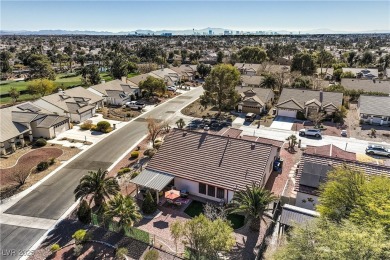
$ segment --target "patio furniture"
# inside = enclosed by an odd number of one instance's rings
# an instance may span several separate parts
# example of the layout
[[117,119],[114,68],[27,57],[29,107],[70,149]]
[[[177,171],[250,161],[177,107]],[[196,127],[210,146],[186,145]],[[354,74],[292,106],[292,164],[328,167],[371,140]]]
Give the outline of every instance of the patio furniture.
[[187,198],[189,194],[187,190],[185,189],[181,190],[180,191],[180,197],[183,198]]
[[166,192],[165,193],[165,198],[168,199],[173,200],[180,197],[180,191],[174,190],[170,190]]
[[181,207],[182,203],[178,201],[174,202],[175,205]]

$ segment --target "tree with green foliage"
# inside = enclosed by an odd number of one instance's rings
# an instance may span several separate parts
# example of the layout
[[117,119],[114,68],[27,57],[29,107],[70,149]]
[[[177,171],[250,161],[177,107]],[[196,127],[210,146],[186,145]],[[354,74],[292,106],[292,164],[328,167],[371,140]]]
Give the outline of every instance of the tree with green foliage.
[[340,76],[340,78],[356,78],[356,76],[353,72],[349,71],[345,71],[347,72],[342,72]]
[[264,189],[261,185],[253,182],[251,186],[246,186],[246,188],[235,192],[232,200],[229,206],[229,212],[234,213],[245,214],[246,221],[250,221],[250,225],[251,229],[258,231],[260,230],[261,220],[265,221],[265,217],[270,217],[264,213],[268,211],[273,210],[268,208],[269,204],[276,200],[276,197],[268,190]]
[[128,64],[126,60],[123,56],[119,55],[113,59],[110,70],[111,74],[114,79],[121,79],[122,76],[127,76],[128,72]]
[[300,76],[296,78],[295,78],[292,83],[291,86],[293,88],[297,88],[310,89],[312,87],[312,83],[310,79],[311,78]]
[[29,74],[30,79],[44,79],[55,80],[55,73],[51,65],[51,63],[47,56],[38,54],[33,54],[29,56],[28,61],[28,65],[30,69]]
[[332,65],[332,61],[334,60],[333,54],[328,51],[327,51],[324,49],[322,49],[322,50],[316,53],[315,52],[315,56],[316,64],[319,65],[321,71],[320,72],[321,75],[323,75],[323,69],[325,66],[325,73],[326,75],[328,68]]
[[111,200],[108,203],[106,211],[104,215],[107,219],[118,221],[119,226],[125,231],[126,229],[131,227],[142,219],[142,215],[140,214],[138,206],[133,197],[129,196],[125,196],[119,193]]
[[236,242],[233,234],[233,230],[229,223],[220,219],[212,221],[208,219],[202,214],[183,223],[178,221],[174,222],[171,226],[171,233],[174,233],[177,238],[179,237],[183,239],[183,243],[189,247],[191,251],[191,255],[190,259],[194,259],[198,260],[203,259],[219,259],[218,253],[225,253],[230,251]]
[[222,63],[223,61],[224,55],[222,51],[218,51],[217,54],[217,63]]
[[319,198],[319,205],[317,205],[317,209],[323,217],[339,223],[342,219],[348,218],[354,208],[356,207],[358,198],[362,195],[362,189],[365,182],[365,176],[361,171],[342,165],[344,166],[337,167],[330,171],[327,176],[327,182],[320,187],[321,194]]
[[339,107],[336,111],[334,115],[334,122],[342,123],[344,119],[345,118],[346,118],[348,112],[347,108],[343,105]]
[[129,73],[136,73],[138,69],[138,67],[136,63],[129,61],[127,64],[127,69]]
[[267,88],[272,88],[270,89],[274,90],[278,84],[276,77],[272,74],[265,74],[260,84],[260,87]]
[[70,72],[72,72],[73,56],[74,48],[72,43],[70,41],[64,48],[64,53],[67,54],[68,57],[69,67]]
[[10,64],[10,60],[12,56],[12,54],[8,51],[1,51],[0,54],[0,69],[1,73],[8,73],[12,72],[12,66]]
[[204,86],[204,94],[200,97],[201,101],[205,104],[211,104],[217,106],[219,113],[225,108],[228,107],[230,108],[234,106],[237,101],[239,96],[235,88],[238,84],[240,80],[240,73],[236,68],[229,64],[219,64],[212,69],[210,74],[206,78]]
[[142,212],[146,214],[153,214],[157,209],[157,204],[155,200],[154,200],[152,195],[150,191],[148,190],[146,193],[145,198],[142,204]]
[[176,121],[176,123],[179,129],[180,129],[184,128],[185,124],[185,122],[181,117],[180,119]]
[[297,137],[295,135],[291,135],[286,139],[288,142],[288,147],[289,151],[294,151],[295,147],[296,146],[298,142],[297,141]]
[[247,63],[251,63],[260,64],[263,62],[267,59],[267,55],[263,48],[257,47],[251,47],[247,46],[239,50],[238,55],[241,62]]
[[367,51],[365,52],[364,52],[361,58],[360,62],[362,66],[366,66],[370,64],[374,61],[374,57],[372,52],[368,51]]
[[297,226],[286,236],[277,250],[269,259],[282,260],[290,260],[303,259],[301,260],[318,259],[330,260],[337,259],[350,259],[355,260],[366,259],[375,260],[390,259],[390,243],[382,227],[369,227],[364,225],[354,224],[347,221],[339,224],[328,221],[319,221],[303,226]]
[[48,79],[38,79],[31,81],[27,86],[27,90],[33,95],[39,95],[42,97],[46,95],[50,94],[55,90],[55,86],[53,81]]
[[101,79],[100,73],[99,72],[98,65],[94,64],[93,64],[86,66],[81,69],[81,73],[82,77],[83,85],[86,86],[96,85],[100,83]]
[[17,102],[17,101],[20,95],[20,92],[15,88],[17,87],[11,87],[9,91],[9,96],[11,97],[13,105],[14,104]]
[[109,171],[104,171],[100,168],[97,172],[91,171],[88,172],[88,175],[84,175],[80,180],[80,182],[74,191],[76,201],[78,199],[89,198],[89,203],[90,205],[93,199],[96,206],[99,207],[106,201],[106,199],[113,195],[115,195],[121,190],[117,181],[114,177],[107,177]]
[[86,200],[82,200],[77,211],[77,216],[80,222],[84,223],[85,224],[90,224],[91,222],[91,217],[92,211]]
[[355,62],[356,56],[357,58],[357,53],[353,51],[349,52],[347,54],[347,62],[349,66],[349,67],[353,67],[353,66]]
[[164,81],[165,80],[155,78],[151,76],[148,76],[146,80],[142,81],[139,83],[139,87],[141,90],[146,92],[147,96],[152,96],[157,92],[165,93],[166,87]]
[[308,53],[302,53],[302,52],[295,55],[294,56],[292,60],[291,68],[291,72],[298,71],[303,75],[305,76],[312,75],[316,72],[316,68],[315,61],[312,55]]
[[203,64],[205,63],[199,63],[201,64],[197,65],[197,71],[199,74],[201,78],[205,78],[210,72],[211,70],[211,66],[207,65]]

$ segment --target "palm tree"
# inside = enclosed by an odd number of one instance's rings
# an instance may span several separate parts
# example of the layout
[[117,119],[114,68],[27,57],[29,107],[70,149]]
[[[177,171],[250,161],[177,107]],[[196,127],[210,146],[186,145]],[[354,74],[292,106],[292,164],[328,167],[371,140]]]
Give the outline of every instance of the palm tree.
[[110,202],[109,200],[107,211],[105,212],[105,216],[110,219],[119,219],[118,224],[124,231],[126,227],[131,227],[141,219],[143,218],[139,211],[139,208],[133,198],[129,196],[124,196],[120,193],[114,197]]
[[291,151],[293,151],[295,146],[298,142],[297,141],[297,137],[295,135],[291,135],[285,140],[289,141],[289,145],[288,149]]
[[245,214],[246,220],[251,221],[250,228],[257,231],[260,229],[260,221],[264,219],[264,213],[269,210],[272,210],[267,208],[269,204],[277,199],[271,192],[265,189],[258,184],[252,182],[252,186],[246,186],[246,190],[241,190],[236,192],[229,206],[229,211],[232,213],[241,213]]
[[260,85],[260,87],[266,88],[270,88],[274,90],[277,85],[277,80],[272,74],[269,74],[265,75]]
[[96,206],[100,207],[105,201],[105,199],[111,195],[116,195],[120,190],[119,185],[116,179],[112,177],[107,177],[108,171],[104,171],[100,168],[97,172],[89,171],[88,175],[84,175],[80,180],[79,184],[74,191],[75,196],[76,200],[80,198],[83,199],[91,194],[89,205],[93,199]]

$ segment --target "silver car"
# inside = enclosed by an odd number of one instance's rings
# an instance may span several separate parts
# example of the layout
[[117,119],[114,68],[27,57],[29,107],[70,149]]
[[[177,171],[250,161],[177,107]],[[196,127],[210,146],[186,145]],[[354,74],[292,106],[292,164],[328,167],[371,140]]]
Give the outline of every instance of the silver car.
[[376,145],[369,145],[366,149],[366,154],[373,155],[377,155],[386,156],[390,158],[390,149],[386,148],[382,146]]

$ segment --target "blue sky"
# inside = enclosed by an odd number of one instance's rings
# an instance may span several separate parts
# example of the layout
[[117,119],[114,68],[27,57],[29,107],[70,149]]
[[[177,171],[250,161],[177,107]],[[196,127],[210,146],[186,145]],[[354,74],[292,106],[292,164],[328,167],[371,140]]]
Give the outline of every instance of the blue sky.
[[279,30],[298,31],[325,28],[341,31],[390,30],[390,1],[277,1],[190,1],[186,0],[172,1],[102,1],[58,1],[54,0],[36,1],[1,0],[1,30],[30,30],[53,29],[109,31],[115,32],[142,29],[201,29],[209,27],[225,28],[235,30],[253,31],[258,30]]

